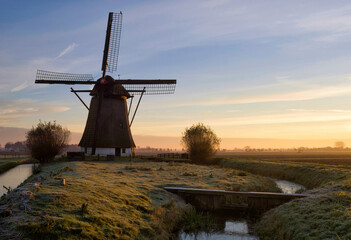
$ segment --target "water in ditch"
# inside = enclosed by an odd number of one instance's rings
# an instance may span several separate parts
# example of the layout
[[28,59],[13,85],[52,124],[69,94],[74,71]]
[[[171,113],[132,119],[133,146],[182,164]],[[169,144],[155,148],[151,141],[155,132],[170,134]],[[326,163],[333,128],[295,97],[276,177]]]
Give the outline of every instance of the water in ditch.
[[282,191],[284,193],[294,194],[295,193],[300,190],[305,190],[305,187],[299,184],[292,182],[284,180],[275,180],[275,181],[277,185]]
[[[213,229],[209,232],[187,233],[181,231],[179,235],[179,240],[213,240],[218,239],[225,240],[229,239],[234,240],[255,240],[260,239],[254,234],[253,227],[253,222],[245,216],[231,215],[227,215],[212,213],[211,215],[213,219],[214,225]],[[301,185],[289,181],[283,180],[275,180],[277,186],[281,189],[283,193],[287,193],[291,194],[295,193],[300,190],[306,189]]]
[[210,213],[214,223],[213,227],[210,232],[205,232],[201,231],[197,233],[187,233],[183,231],[179,233],[179,240],[212,240],[216,239],[227,240],[231,239],[244,240],[258,240],[259,238],[254,235],[252,227],[252,222],[244,216],[237,216],[226,214],[222,214]]
[[14,189],[15,188],[28,178],[28,177],[32,175],[33,171],[33,165],[35,164],[22,164],[11,169],[0,175],[0,196],[1,196],[6,193],[7,193],[7,191],[3,186]]

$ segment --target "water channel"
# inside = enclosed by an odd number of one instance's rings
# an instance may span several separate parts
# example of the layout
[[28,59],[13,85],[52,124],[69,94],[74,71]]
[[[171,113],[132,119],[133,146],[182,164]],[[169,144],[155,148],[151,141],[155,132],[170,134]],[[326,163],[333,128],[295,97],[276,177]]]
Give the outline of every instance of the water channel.
[[[179,240],[213,240],[218,239],[225,240],[229,239],[242,240],[258,240],[259,238],[254,235],[252,228],[253,223],[244,216],[238,216],[226,215],[212,214],[213,222],[216,224],[210,233],[200,232],[195,234],[191,233],[180,232],[179,236]],[[282,191],[284,193],[288,193],[290,194],[295,193],[301,189],[304,190],[305,188],[301,185],[291,182],[284,180],[278,180],[274,179],[277,185]]]
[[253,224],[249,222],[249,220],[244,216],[237,216],[222,214],[223,215],[212,214],[214,226],[210,233],[202,232],[196,233],[190,233],[180,232],[179,236],[179,240],[214,240],[212,239],[230,240],[234,239],[239,240],[258,240],[259,238],[254,235],[252,227]]
[[277,186],[281,189],[283,193],[293,194],[300,190],[305,190],[305,187],[299,184],[292,182],[284,180],[280,180],[274,179],[276,183]]
[[10,187],[13,189],[15,188],[28,178],[28,177],[32,175],[33,169],[33,165],[35,164],[24,164],[17,166],[9,170],[4,173],[0,174],[0,196],[4,195],[3,194],[7,193],[7,191],[3,186],[8,187],[6,188]]

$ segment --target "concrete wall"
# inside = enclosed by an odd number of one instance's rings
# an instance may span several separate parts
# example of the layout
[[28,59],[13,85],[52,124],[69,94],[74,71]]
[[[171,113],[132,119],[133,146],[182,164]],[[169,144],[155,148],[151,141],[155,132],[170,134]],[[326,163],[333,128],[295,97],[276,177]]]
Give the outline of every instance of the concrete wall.
[[96,155],[104,156],[109,155],[115,155],[115,149],[113,148],[96,148],[95,156]]
[[132,154],[132,149],[130,148],[126,148],[125,151],[125,153],[122,152],[122,148],[121,151],[121,156],[131,156]]
[[[115,149],[113,148],[96,148],[96,150],[95,154],[98,155],[102,156],[111,155],[115,155]],[[123,153],[123,149],[121,149],[121,156],[131,156],[132,154],[132,149],[130,148],[126,148],[125,151],[125,153]],[[91,155],[92,151],[92,148],[87,148],[87,152],[86,153],[87,155]],[[83,147],[81,147],[81,151],[84,152],[85,150],[85,148]]]

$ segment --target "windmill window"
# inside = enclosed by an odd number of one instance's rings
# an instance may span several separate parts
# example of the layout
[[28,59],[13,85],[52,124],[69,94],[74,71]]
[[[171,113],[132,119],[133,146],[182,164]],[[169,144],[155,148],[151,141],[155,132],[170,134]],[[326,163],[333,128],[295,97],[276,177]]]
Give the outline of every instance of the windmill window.
[[123,123],[121,121],[120,126],[120,128],[124,129],[123,128]]
[[122,148],[122,153],[126,153],[126,149],[124,148]]

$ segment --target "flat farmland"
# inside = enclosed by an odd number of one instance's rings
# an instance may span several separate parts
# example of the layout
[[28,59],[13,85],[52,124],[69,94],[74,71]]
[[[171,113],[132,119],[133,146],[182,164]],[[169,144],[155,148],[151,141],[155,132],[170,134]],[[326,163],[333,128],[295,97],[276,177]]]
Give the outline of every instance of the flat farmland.
[[351,167],[351,152],[304,152],[300,153],[296,152],[220,152],[215,156],[218,158],[226,158],[248,160],[275,161],[282,162],[294,162],[323,164],[344,166]]

